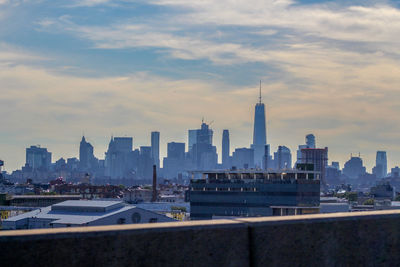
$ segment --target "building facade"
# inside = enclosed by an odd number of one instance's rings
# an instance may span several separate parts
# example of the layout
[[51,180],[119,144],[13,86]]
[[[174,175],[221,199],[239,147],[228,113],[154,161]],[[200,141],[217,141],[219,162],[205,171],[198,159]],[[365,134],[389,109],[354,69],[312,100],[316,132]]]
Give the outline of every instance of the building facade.
[[46,148],[42,148],[38,146],[32,146],[26,149],[26,166],[28,166],[34,170],[49,170],[51,165],[51,159],[52,153],[48,152]]
[[319,172],[294,170],[285,172],[274,172],[250,170],[243,170],[241,171],[218,171],[202,173],[202,179],[192,179],[189,187],[189,191],[191,219],[208,219],[228,216],[241,217],[264,216],[314,213],[318,213],[320,192],[320,176]]
[[321,182],[324,186],[326,183],[326,168],[328,165],[328,148],[326,147],[324,148],[305,148],[301,149],[301,156],[298,163],[303,164],[313,164],[314,168],[314,171],[320,172],[321,176]]

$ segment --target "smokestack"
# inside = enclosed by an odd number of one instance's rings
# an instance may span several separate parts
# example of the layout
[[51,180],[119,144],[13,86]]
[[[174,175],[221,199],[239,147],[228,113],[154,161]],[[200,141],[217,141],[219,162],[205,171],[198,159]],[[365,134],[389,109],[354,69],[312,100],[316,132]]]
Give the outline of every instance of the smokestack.
[[153,182],[152,191],[153,189],[152,196],[152,200],[150,201],[155,202],[157,201],[157,187],[156,189],[157,183],[157,166],[155,165],[153,165]]

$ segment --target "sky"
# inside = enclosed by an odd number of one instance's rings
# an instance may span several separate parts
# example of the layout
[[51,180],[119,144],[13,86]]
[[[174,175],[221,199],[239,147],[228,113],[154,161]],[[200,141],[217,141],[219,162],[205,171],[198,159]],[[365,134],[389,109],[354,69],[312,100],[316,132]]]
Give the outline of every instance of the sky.
[[369,171],[374,166],[376,150],[387,150],[389,168],[400,164],[400,1],[254,0],[130,0],[121,1],[107,0],[54,1],[38,0],[0,0],[0,159],[5,160],[5,169],[10,172],[25,164],[25,148],[31,145],[41,145],[53,153],[53,160],[78,156],[79,142],[83,134],[94,147],[96,156],[103,159],[111,136],[133,136],[135,148],[150,144],[150,131],[161,131],[161,157],[166,156],[166,142],[187,142],[187,130],[199,128],[203,117],[214,129],[214,143],[220,153],[222,129],[230,129],[231,147],[247,147],[251,144],[254,106],[258,98],[259,80],[262,80],[262,95],[267,114],[267,140],[274,152],[280,144],[289,146],[294,157],[298,145],[304,143],[304,136],[309,133],[315,134],[318,147],[329,147],[329,161],[339,161],[341,166],[353,155],[360,153]]

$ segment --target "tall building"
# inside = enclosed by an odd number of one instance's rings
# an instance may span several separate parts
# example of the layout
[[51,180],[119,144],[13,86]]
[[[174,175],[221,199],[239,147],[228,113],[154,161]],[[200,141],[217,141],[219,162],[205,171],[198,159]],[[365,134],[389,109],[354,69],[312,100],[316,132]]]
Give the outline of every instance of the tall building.
[[225,129],[224,131],[223,129],[222,144],[222,164],[223,168],[229,168],[230,166],[230,143],[229,130]]
[[180,172],[181,174],[185,169],[184,163],[185,159],[185,143],[182,143],[172,142],[167,144],[167,157],[164,158],[163,163],[163,174],[165,178],[177,178]]
[[179,159],[183,160],[185,157],[185,143],[171,142],[167,144],[167,157],[170,158]]
[[106,175],[111,177],[112,179],[117,178],[125,178],[128,172],[130,167],[129,160],[129,156],[132,151],[133,147],[133,137],[112,137],[110,141],[108,149],[106,153],[105,162],[105,171]]
[[391,177],[394,178],[399,178],[400,176],[400,168],[397,166],[391,169]]
[[301,153],[300,162],[297,163],[306,164],[313,164],[314,168],[314,171],[320,172],[321,176],[321,184],[324,185],[326,184],[326,168],[328,165],[328,149],[326,146],[324,149],[318,148],[305,148],[301,149]]
[[197,130],[196,143],[197,144],[203,144],[212,145],[213,132],[206,123],[202,122],[201,127],[201,128]]
[[386,151],[377,151],[376,158],[376,164],[374,168],[373,169],[373,174],[375,174],[377,178],[385,178],[387,175],[387,160]]
[[195,145],[197,141],[197,134],[198,130],[196,129],[192,129],[194,130],[188,130],[188,151],[191,151],[193,147],[194,143]]
[[285,146],[279,146],[277,152],[274,153],[274,156],[275,168],[279,170],[284,169],[290,169],[292,166],[292,158],[290,149]]
[[152,132],[151,133],[151,152],[154,163],[157,167],[158,169],[160,166],[160,158],[159,154],[160,148],[160,133],[156,131]]
[[359,157],[355,157],[351,156],[350,160],[349,160],[344,164],[343,173],[346,176],[351,179],[358,179],[359,177],[360,176],[365,174],[366,173],[366,169],[363,165],[363,162],[361,158]]
[[46,148],[42,148],[39,146],[31,146],[30,148],[26,148],[26,165],[32,168],[32,169],[49,170],[50,168],[51,163],[51,159],[52,153],[48,152]]
[[306,137],[306,142],[307,148],[316,148],[315,136],[312,134],[308,134]]
[[86,142],[85,138],[83,135],[80,143],[79,154],[79,159],[80,163],[79,163],[81,171],[82,170],[87,170],[91,169],[94,161],[94,155],[93,151],[94,151],[93,147],[90,143]]
[[238,169],[246,169],[253,168],[254,166],[254,150],[250,148],[236,148],[232,156],[232,166],[236,167]]
[[262,168],[266,170],[275,168],[275,165],[274,160],[273,160],[271,155],[270,154],[270,145],[268,144],[264,146],[263,167],[262,165]]
[[263,159],[265,155],[265,145],[267,144],[266,139],[267,141],[266,132],[266,126],[265,107],[263,102],[262,104],[261,91],[261,80],[260,83],[260,88],[259,101],[255,107],[254,121],[253,142],[250,148],[254,149],[254,160],[255,166],[261,168],[263,164]]
[[316,148],[316,143],[315,136],[312,134],[307,134],[305,138],[305,143],[307,144],[300,145],[298,146],[297,155],[297,162],[299,162],[300,164],[301,156],[301,150],[305,148]]
[[[200,129],[194,130],[189,130],[189,156],[195,169],[200,170],[213,169],[216,167],[218,159],[216,151],[216,147],[212,145],[213,132],[205,122],[203,121]],[[196,137],[195,142],[194,137]]]
[[338,170],[340,170],[339,162],[333,161],[332,162],[331,166],[337,169]]
[[301,161],[301,155],[302,157],[301,150],[309,147],[306,146],[308,145],[300,145],[298,146],[297,155],[297,159],[296,163],[300,163]]
[[138,178],[146,180],[152,180],[153,170],[152,172],[153,165],[152,150],[151,146],[141,146],[140,149],[140,153],[138,167]]

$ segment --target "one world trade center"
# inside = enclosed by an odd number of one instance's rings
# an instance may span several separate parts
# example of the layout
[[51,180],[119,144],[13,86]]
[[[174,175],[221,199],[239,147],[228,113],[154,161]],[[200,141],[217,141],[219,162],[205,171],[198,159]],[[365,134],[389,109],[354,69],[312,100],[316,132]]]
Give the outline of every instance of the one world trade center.
[[259,101],[255,107],[254,122],[253,143],[251,146],[254,151],[254,163],[256,167],[262,168],[263,166],[264,157],[266,154],[266,125],[265,110],[265,106],[262,102],[261,93],[261,80],[260,83]]

